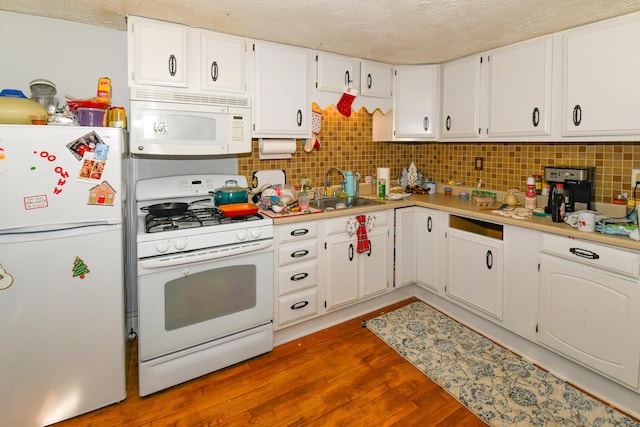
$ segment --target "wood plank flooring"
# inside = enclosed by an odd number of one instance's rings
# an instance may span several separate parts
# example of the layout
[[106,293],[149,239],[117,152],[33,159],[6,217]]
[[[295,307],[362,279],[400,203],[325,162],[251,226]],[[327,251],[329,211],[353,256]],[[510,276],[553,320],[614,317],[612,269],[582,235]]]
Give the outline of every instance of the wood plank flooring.
[[362,320],[367,320],[416,300],[412,298],[277,347],[269,353],[143,398],[138,396],[137,359],[134,340],[128,363],[128,398],[123,402],[56,424],[60,427],[91,426],[247,426],[418,426],[484,426],[484,423],[365,328],[361,326]]

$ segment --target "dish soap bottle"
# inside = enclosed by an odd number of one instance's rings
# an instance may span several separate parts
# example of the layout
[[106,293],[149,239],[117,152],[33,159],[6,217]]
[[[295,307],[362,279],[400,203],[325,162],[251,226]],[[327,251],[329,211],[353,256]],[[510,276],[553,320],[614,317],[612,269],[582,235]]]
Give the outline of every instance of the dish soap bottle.
[[553,222],[563,222],[565,214],[565,205],[564,188],[563,183],[556,183],[552,196],[552,211],[551,213]]

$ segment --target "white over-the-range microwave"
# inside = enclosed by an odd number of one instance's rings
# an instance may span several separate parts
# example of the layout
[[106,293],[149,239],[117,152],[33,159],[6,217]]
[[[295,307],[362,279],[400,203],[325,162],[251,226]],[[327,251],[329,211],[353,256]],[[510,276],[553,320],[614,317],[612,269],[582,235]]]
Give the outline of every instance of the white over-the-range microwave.
[[247,98],[238,98],[153,90],[149,89],[131,88],[130,95],[129,127],[130,149],[132,154],[159,156],[190,156],[234,154],[251,152],[251,100]]

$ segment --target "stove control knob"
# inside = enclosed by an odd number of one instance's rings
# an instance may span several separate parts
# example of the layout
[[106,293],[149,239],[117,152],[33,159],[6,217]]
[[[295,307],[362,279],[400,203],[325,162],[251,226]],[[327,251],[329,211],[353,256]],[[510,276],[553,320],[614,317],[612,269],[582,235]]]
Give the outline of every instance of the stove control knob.
[[174,245],[177,250],[182,250],[186,248],[187,244],[187,239],[185,238],[181,238],[174,242]]
[[169,248],[169,241],[165,240],[164,241],[158,242],[155,247],[156,247],[157,252],[162,253],[166,252]]
[[247,239],[247,231],[245,230],[240,230],[239,232],[238,230],[237,236],[238,240],[243,241]]
[[250,232],[252,238],[256,239],[260,237],[261,233],[261,230],[256,228],[252,228]]

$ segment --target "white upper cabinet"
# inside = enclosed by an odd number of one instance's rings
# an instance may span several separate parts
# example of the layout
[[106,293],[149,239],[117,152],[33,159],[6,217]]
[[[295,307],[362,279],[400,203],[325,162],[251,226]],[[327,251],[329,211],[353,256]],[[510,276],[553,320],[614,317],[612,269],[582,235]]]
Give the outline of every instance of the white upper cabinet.
[[208,31],[200,31],[200,69],[201,89],[207,90],[242,93],[246,91],[245,76],[245,68],[246,42],[244,39],[222,35]]
[[564,91],[563,114],[563,135],[573,136],[584,135],[619,135],[640,134],[640,56],[638,52],[638,40],[640,40],[640,15],[634,14],[578,28],[564,33]]
[[306,138],[311,137],[311,104],[309,96],[309,74],[311,59],[310,50],[285,45],[266,42],[256,42],[254,46],[255,54],[255,74],[254,79],[255,85],[254,137],[281,138]]
[[129,34],[129,53],[130,83],[137,84],[182,87],[187,87],[188,35],[188,27],[181,25],[135,17],[128,17]]
[[315,52],[316,70],[315,83],[312,88],[312,101],[317,103],[322,109],[328,105],[336,105],[347,87],[357,90],[357,95],[352,105],[352,110],[357,111],[363,107],[371,113],[378,109],[386,113],[392,108],[392,84],[393,78],[392,73],[393,69],[391,65],[363,60],[351,57],[324,52]]
[[552,59],[553,48],[552,37],[545,37],[539,39],[495,50],[488,53],[487,62],[489,69],[489,112],[488,133],[490,137],[537,135],[551,135],[552,101]]
[[365,96],[385,98],[391,98],[392,94],[392,81],[393,67],[390,65],[377,62],[367,61],[361,61],[361,68],[360,78],[361,84],[361,94]]
[[208,94],[214,92],[245,95],[247,91],[246,73],[247,43],[245,39],[181,25],[132,16],[128,18],[129,34],[129,86],[160,86],[168,88],[183,88],[195,93]]
[[317,67],[316,90],[320,91],[329,92],[342,94],[349,85],[355,89],[359,89],[360,77],[360,60],[353,58],[344,56],[325,53],[319,53],[316,55]]
[[481,134],[480,121],[481,95],[481,67],[484,57],[480,55],[473,55],[443,64],[443,100],[442,104],[441,131],[443,138],[460,137],[464,138],[477,137]]
[[431,140],[436,138],[439,124],[438,111],[439,100],[438,93],[438,65],[423,65],[419,66],[396,66],[394,84],[394,106],[393,110],[394,134],[395,139],[403,138],[412,139]]

